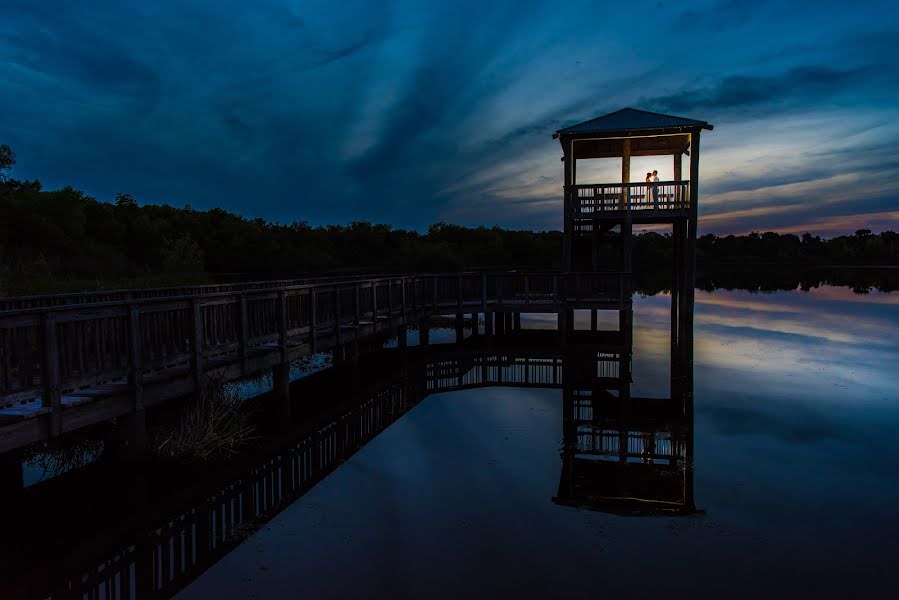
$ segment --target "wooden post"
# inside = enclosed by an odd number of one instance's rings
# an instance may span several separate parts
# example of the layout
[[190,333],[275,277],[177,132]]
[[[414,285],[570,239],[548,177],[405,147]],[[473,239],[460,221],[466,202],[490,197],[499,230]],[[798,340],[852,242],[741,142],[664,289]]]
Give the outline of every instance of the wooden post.
[[203,344],[202,309],[199,299],[192,299],[191,328],[191,371],[194,381],[195,387],[195,391],[199,393],[201,389],[203,366],[203,356],[202,358]]
[[697,237],[698,215],[699,164],[700,156],[700,130],[696,129],[691,135],[690,184],[690,218],[688,224],[686,261],[687,275],[684,288],[682,292],[685,296],[685,313],[682,318],[684,338],[683,345],[684,359],[683,366],[687,380],[685,385],[692,391],[693,371],[693,335],[696,261],[696,243]]
[[557,306],[560,302],[559,289],[559,277],[556,273],[553,276],[553,304]]
[[621,256],[622,260],[621,269],[622,273],[632,273],[632,267],[633,237],[632,233],[633,229],[631,214],[629,212],[625,217],[624,221],[621,225]]
[[309,293],[310,299],[309,304],[310,302],[309,327],[310,327],[309,338],[310,352],[315,353],[317,349],[316,338],[317,305],[317,295],[314,288],[310,288]]
[[340,341],[340,306],[341,302],[340,293],[340,288],[335,285],[334,289],[334,342],[335,346],[339,345]]
[[513,313],[513,326],[514,330],[519,331],[521,330],[521,314],[520,312],[517,312]]
[[[401,278],[402,286],[402,294],[401,296],[403,317],[402,322],[404,325],[406,322],[406,314],[407,310],[406,303],[406,278]],[[414,282],[413,284],[413,290],[414,288]]]
[[279,309],[279,317],[278,321],[279,329],[279,342],[280,360],[285,363],[288,359],[288,318],[287,299],[286,292],[282,291],[278,293]]
[[598,329],[598,317],[596,309],[591,309],[590,313],[591,315],[591,331],[596,332]]
[[419,340],[419,344],[426,347],[429,343],[429,323],[427,318],[420,320],[419,328],[420,336]]
[[463,313],[459,312],[455,316],[455,324],[456,344],[461,343],[464,339],[464,317]]
[[355,312],[354,315],[355,339],[358,340],[360,336],[360,322],[361,318],[360,293],[360,284],[355,282],[354,287],[354,292],[355,296],[354,305]]
[[529,291],[530,287],[528,275],[523,275],[523,286],[524,290],[525,306],[528,306],[530,302],[529,297]]
[[248,366],[249,342],[249,328],[247,300],[245,294],[240,294],[239,299],[239,323],[241,370],[246,373]]
[[438,305],[438,277],[434,276],[432,279],[432,306],[435,307]]
[[488,292],[487,287],[488,286],[487,279],[487,273],[482,273],[481,291],[482,293],[482,310],[486,315],[487,309]]
[[393,291],[394,280],[390,277],[387,284],[387,297],[388,307],[387,311],[388,317],[388,323],[392,328],[393,322],[394,309],[393,306]]
[[377,320],[377,282],[373,281],[370,286],[371,287],[372,301],[372,314],[373,330],[376,326]]
[[133,460],[144,460],[147,455],[147,439],[146,412],[143,408],[116,418],[116,434],[118,445],[117,451],[120,459]]
[[485,324],[485,335],[492,337],[494,333],[494,312],[484,312]]
[[0,494],[0,510],[14,509],[24,494],[24,477],[22,461],[20,453],[16,451],[11,451],[0,455],[0,490],[2,490],[2,494]]
[[50,437],[58,436],[62,430],[61,415],[62,417],[59,359],[56,316],[52,313],[46,313],[43,317],[43,339],[42,370],[43,406],[52,410],[48,416],[49,430]]
[[629,190],[628,185],[630,181],[631,141],[629,138],[624,138],[622,145],[622,191],[620,199],[620,208],[623,212],[629,208]]
[[471,313],[471,325],[472,335],[474,336],[479,334],[479,330],[478,313]]
[[563,209],[564,213],[563,222],[564,226],[563,241],[563,258],[562,263],[564,271],[570,271],[572,268],[572,253],[574,229],[574,203],[576,200],[572,186],[573,163],[575,162],[573,154],[573,142],[566,139],[567,143],[562,143],[563,151]]
[[673,161],[674,181],[679,185],[675,185],[674,192],[673,204],[672,208],[680,209],[682,206],[683,199],[681,195],[681,187],[679,184],[682,180],[682,153],[678,152],[673,155]]
[[276,364],[272,368],[273,422],[280,427],[285,428],[289,427],[291,419],[290,378],[290,362]]
[[138,307],[134,306],[129,306],[129,328],[130,342],[129,355],[129,383],[132,388],[133,394],[133,408],[134,412],[143,410],[143,391],[142,387],[143,381],[142,343],[140,325],[140,311]]
[[670,369],[671,385],[670,394],[672,398],[678,397],[677,374],[679,370],[679,343],[680,331],[679,324],[680,304],[680,296],[679,291],[682,286],[683,270],[683,252],[682,247],[683,225],[680,219],[676,219],[672,227],[672,271],[671,275],[672,281],[670,315]]

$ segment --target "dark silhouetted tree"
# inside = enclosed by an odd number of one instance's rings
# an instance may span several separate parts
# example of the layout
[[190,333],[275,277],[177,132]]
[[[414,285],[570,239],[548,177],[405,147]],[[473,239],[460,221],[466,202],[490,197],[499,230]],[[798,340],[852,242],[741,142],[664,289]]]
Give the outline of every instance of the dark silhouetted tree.
[[13,151],[7,144],[0,144],[0,182],[6,181],[7,173],[12,167],[16,161],[15,153]]

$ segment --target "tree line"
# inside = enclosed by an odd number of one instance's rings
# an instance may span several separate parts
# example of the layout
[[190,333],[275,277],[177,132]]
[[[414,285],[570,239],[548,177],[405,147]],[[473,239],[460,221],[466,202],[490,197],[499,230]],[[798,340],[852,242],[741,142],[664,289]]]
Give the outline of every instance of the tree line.
[[[306,274],[375,271],[449,271],[496,267],[559,268],[561,260],[562,234],[557,231],[515,231],[494,227],[464,227],[438,222],[422,232],[366,222],[314,227],[303,221],[286,224],[248,218],[220,209],[201,211],[164,205],[140,205],[130,194],[118,194],[114,203],[98,201],[73,188],[46,191],[38,181],[19,181],[5,176],[16,158],[8,146],[0,146],[0,278],[4,293],[39,291],[42,283],[49,291],[67,281],[96,282],[142,279],[173,283],[228,278],[287,278]],[[877,234],[861,229],[854,234],[825,239],[816,236],[768,233],[721,237],[710,234],[698,238],[697,255],[701,265],[716,266],[775,264],[899,265],[899,234],[889,231]],[[634,266],[645,268],[670,264],[671,244],[667,235],[645,233],[635,236]]]

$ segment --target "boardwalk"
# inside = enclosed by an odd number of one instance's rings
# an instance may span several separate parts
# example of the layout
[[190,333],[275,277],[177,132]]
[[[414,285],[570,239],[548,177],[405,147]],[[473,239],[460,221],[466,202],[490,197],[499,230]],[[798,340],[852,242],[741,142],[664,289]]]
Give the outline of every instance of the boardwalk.
[[197,391],[205,373],[215,372],[218,378],[229,380],[273,370],[276,387],[286,391],[290,361],[312,353],[348,347],[373,334],[409,324],[433,314],[483,313],[491,323],[495,314],[534,312],[563,313],[577,308],[617,310],[630,305],[630,275],[623,273],[513,273],[441,274],[288,281],[8,299],[0,313],[0,453],[124,415],[141,413],[145,408]]

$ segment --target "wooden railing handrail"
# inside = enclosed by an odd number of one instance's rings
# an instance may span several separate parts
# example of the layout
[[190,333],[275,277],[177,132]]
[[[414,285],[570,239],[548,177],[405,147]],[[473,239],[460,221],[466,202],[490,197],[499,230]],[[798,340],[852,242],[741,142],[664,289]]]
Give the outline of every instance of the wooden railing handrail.
[[[351,289],[354,284],[374,285],[398,280],[407,281],[426,278],[429,276],[403,275],[387,276],[372,279],[355,279],[304,283],[279,287],[246,289],[215,292],[190,293],[181,295],[136,297],[92,302],[65,304],[50,304],[26,308],[0,310],[0,322],[9,317],[50,312],[59,313],[83,310],[89,308],[158,304],[184,302],[196,299],[210,299],[251,294],[255,297],[275,294],[284,291],[290,292],[317,289]],[[52,298],[56,296],[48,295],[37,298]],[[19,297],[25,299],[33,297]],[[19,298],[8,298],[11,300]]]
[[650,185],[656,185],[660,186],[665,185],[688,185],[691,181],[683,179],[681,180],[669,180],[654,182],[647,182],[643,181],[635,182],[630,182],[626,184],[620,182],[614,183],[573,184],[568,186],[569,189],[611,188],[620,188],[625,187],[629,188],[640,187]]
[[[155,305],[169,303],[187,302],[196,299],[204,300],[242,295],[257,297],[274,294],[283,291],[292,292],[316,289],[350,289],[357,284],[368,286],[395,281],[435,280],[444,277],[479,277],[486,275],[496,278],[567,276],[573,274],[568,272],[526,271],[489,272],[467,271],[403,275],[388,275],[369,278],[310,280],[306,282],[278,287],[264,287],[236,290],[214,291],[161,296],[149,296],[139,295],[127,298],[89,302],[64,304],[48,304],[31,307],[0,310],[0,322],[16,316],[34,315],[52,312],[56,314],[105,307],[117,307]],[[53,295],[0,298],[0,300],[21,301],[33,299],[49,299],[57,297]],[[602,271],[594,274],[609,277],[626,273],[618,271]],[[160,288],[175,291],[191,289],[190,286],[175,288]],[[155,291],[154,289],[140,289],[131,291],[137,293]],[[59,294],[60,297],[76,296],[80,294]],[[279,280],[271,283],[287,282],[292,280]],[[253,282],[253,284],[261,284],[266,282]],[[106,295],[102,291],[97,295]]]
[[219,293],[231,293],[302,288],[304,286],[322,285],[330,283],[352,283],[356,281],[384,281],[392,278],[415,277],[414,273],[383,274],[379,273],[371,275],[357,275],[334,277],[261,280],[233,283],[189,285],[166,287],[101,290],[52,294],[9,296],[0,297],[0,314],[7,312],[25,309],[32,307],[6,308],[7,305],[35,302],[95,297],[107,298],[121,296],[110,300],[98,300],[94,302],[77,302],[41,305],[34,308],[125,301],[138,301],[154,299],[169,299]]
[[580,184],[570,185],[565,188],[566,206],[573,217],[600,218],[607,216],[617,218],[623,213],[631,213],[660,217],[671,216],[685,216],[691,208],[691,185],[689,180],[649,182]]

